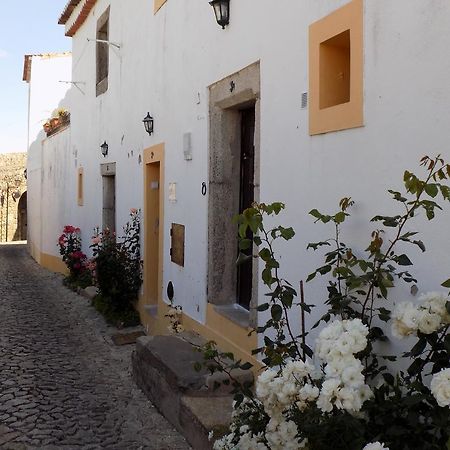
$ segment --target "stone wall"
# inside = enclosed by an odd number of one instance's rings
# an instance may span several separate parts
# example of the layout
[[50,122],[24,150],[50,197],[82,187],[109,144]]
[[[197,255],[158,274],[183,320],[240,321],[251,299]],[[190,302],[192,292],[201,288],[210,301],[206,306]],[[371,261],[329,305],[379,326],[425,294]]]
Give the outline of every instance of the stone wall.
[[10,153],[8,154],[0,154],[0,242],[7,242],[26,239],[26,228],[27,224],[26,205],[26,192],[27,188],[25,174],[27,153]]

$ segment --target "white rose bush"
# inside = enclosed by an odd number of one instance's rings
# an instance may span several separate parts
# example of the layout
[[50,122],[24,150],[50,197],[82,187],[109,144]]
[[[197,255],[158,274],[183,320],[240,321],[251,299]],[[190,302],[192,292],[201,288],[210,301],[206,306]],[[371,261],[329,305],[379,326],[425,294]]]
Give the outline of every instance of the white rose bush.
[[[445,290],[420,294],[413,300],[393,298],[393,288],[400,283],[409,284],[414,298],[418,282],[411,272],[412,260],[402,251],[410,245],[425,253],[425,245],[410,228],[410,221],[422,215],[431,221],[442,208],[436,201],[450,202],[450,166],[439,156],[432,158],[426,156],[420,160],[426,174],[423,179],[408,171],[404,173],[404,193],[388,190],[402,210],[395,216],[376,215],[371,221],[375,226],[366,250],[353,249],[341,241],[341,229],[350,216],[349,212],[354,202],[349,198],[342,199],[337,214],[327,216],[315,209],[310,212],[315,221],[333,228],[333,237],[307,246],[314,251],[326,250],[324,264],[307,277],[308,284],[321,275],[327,282],[326,297],[306,303],[302,282],[299,294],[289,282],[280,276],[281,269],[274,250],[277,239],[288,241],[296,235],[293,229],[280,226],[266,229],[265,218],[279,215],[284,208],[283,203],[255,204],[237,217],[240,239],[238,264],[256,256],[263,261],[262,279],[268,290],[266,302],[259,305],[256,310],[269,319],[254,331],[262,335],[262,346],[254,350],[262,365],[254,387],[248,383],[241,385],[233,377],[233,368],[251,369],[252,365],[235,360],[232,354],[219,352],[214,342],[210,342],[203,348],[204,364],[209,370],[225,372],[234,388],[235,402],[230,431],[224,436],[213,436],[215,450],[297,450],[445,450],[449,447],[450,427],[450,297]],[[322,302],[326,311],[311,330],[307,330],[305,316]],[[409,350],[397,355],[388,345],[391,339],[404,341]],[[301,318],[300,335],[289,320],[293,315]],[[450,289],[450,278],[439,288]],[[316,340],[311,342],[311,331],[315,329]]]

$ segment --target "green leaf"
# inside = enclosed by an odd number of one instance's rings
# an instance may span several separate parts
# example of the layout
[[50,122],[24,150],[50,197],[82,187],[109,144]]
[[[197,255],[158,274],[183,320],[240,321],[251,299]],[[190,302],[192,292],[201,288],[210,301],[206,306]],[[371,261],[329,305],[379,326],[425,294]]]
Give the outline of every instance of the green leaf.
[[265,268],[262,272],[262,280],[263,280],[265,284],[270,286],[272,283],[272,273],[270,268]]
[[269,249],[267,248],[263,248],[259,253],[260,258],[264,261],[267,261],[271,259],[272,257],[272,255]]
[[307,249],[312,248],[314,251],[318,249],[319,247],[324,246],[328,246],[332,245],[327,241],[323,241],[325,242],[310,243],[308,244]]
[[382,375],[387,384],[391,385],[389,386],[394,386],[395,382],[395,379],[393,375],[389,373],[383,373]]
[[246,250],[250,248],[252,244],[252,240],[250,239],[241,239],[239,242],[239,249],[242,250]]
[[308,282],[314,279],[317,273],[318,272],[314,272],[310,274],[309,274],[306,280],[306,282]]
[[278,202],[274,202],[276,203],[272,203],[272,205],[271,205],[276,216],[277,215],[281,212],[281,210],[285,208],[285,207],[284,203]]
[[289,240],[291,239],[295,236],[295,232],[292,227],[287,228],[279,227],[281,235],[285,240]]
[[316,218],[316,219],[321,220],[319,219],[323,216],[322,215],[317,209],[314,209],[310,211],[309,214]]
[[427,251],[426,250],[426,248],[424,244],[421,240],[416,240],[412,242],[414,243],[413,244],[417,245],[422,251],[423,252]]
[[334,217],[334,219],[335,223],[339,224],[344,222],[346,217],[346,214],[343,212],[338,212]]
[[332,268],[332,266],[330,265],[326,265],[317,269],[317,273],[318,272],[322,275],[324,275],[330,272]]
[[272,318],[275,322],[279,322],[281,320],[283,312],[283,310],[281,306],[277,304],[276,304],[272,306],[271,310],[271,314]]
[[446,288],[450,288],[450,277],[449,279],[442,283],[441,286],[445,287]]
[[300,346],[304,351],[306,355],[310,358],[312,358],[314,354],[311,348],[307,345],[303,343],[301,343]]
[[418,340],[418,341],[413,347],[409,353],[412,357],[416,357],[422,354],[426,347],[427,343],[426,339],[422,338]]
[[400,255],[399,255],[396,260],[397,263],[402,266],[408,266],[412,265],[412,263],[408,257],[404,254]]
[[409,367],[407,370],[409,374],[409,375],[413,376],[418,374],[421,370],[423,365],[423,359],[419,358],[418,358],[413,361],[413,362]]
[[435,184],[428,184],[426,185],[425,186],[425,191],[429,196],[433,198],[436,197],[439,191],[438,186]]
[[262,304],[257,307],[257,311],[260,312],[266,311],[270,307],[269,303],[266,303]]
[[240,367],[241,370],[249,370],[254,366],[251,363],[247,362],[243,364]]

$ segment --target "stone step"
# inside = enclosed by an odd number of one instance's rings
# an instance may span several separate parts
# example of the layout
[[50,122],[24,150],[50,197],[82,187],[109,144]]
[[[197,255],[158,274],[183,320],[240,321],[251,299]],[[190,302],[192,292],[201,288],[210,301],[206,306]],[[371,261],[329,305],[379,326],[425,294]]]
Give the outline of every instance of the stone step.
[[[231,386],[222,385],[219,389],[215,389],[217,383],[224,379],[224,375],[220,373],[211,374],[205,368],[198,372],[194,368],[194,363],[203,361],[203,355],[195,349],[191,342],[199,343],[199,336],[188,338],[189,342],[177,336],[145,336],[138,339],[132,358],[133,377],[138,385],[161,413],[184,435],[186,439],[195,450],[208,450],[212,448],[212,444],[208,439],[209,432],[213,430],[216,437],[226,431],[230,422],[232,409],[232,401]],[[239,370],[234,372],[233,376],[241,382],[254,380],[252,372]]]

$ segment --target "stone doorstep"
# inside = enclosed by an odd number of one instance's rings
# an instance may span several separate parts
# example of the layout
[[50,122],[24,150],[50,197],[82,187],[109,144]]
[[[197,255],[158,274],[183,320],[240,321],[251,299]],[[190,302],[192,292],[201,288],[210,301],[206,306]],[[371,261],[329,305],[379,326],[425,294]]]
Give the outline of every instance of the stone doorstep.
[[231,421],[233,398],[232,396],[218,397],[191,397],[183,396],[180,400],[180,424],[182,428],[182,433],[193,449],[210,450],[214,441],[209,441],[209,434],[212,430],[216,439],[226,434]]
[[[208,450],[212,448],[212,444],[208,439],[209,432],[214,431],[215,436],[219,436],[225,432],[230,422],[232,409],[232,403],[231,386],[222,386],[218,389],[214,389],[214,384],[225,379],[224,374],[218,373],[211,375],[205,370],[198,372],[194,370],[194,363],[203,361],[202,354],[194,350],[191,344],[175,336],[145,336],[138,339],[135,351],[132,356],[132,370],[135,381],[162,414],[183,434],[186,439],[195,450]],[[242,382],[253,380],[253,374],[249,371],[236,371],[233,375]]]

